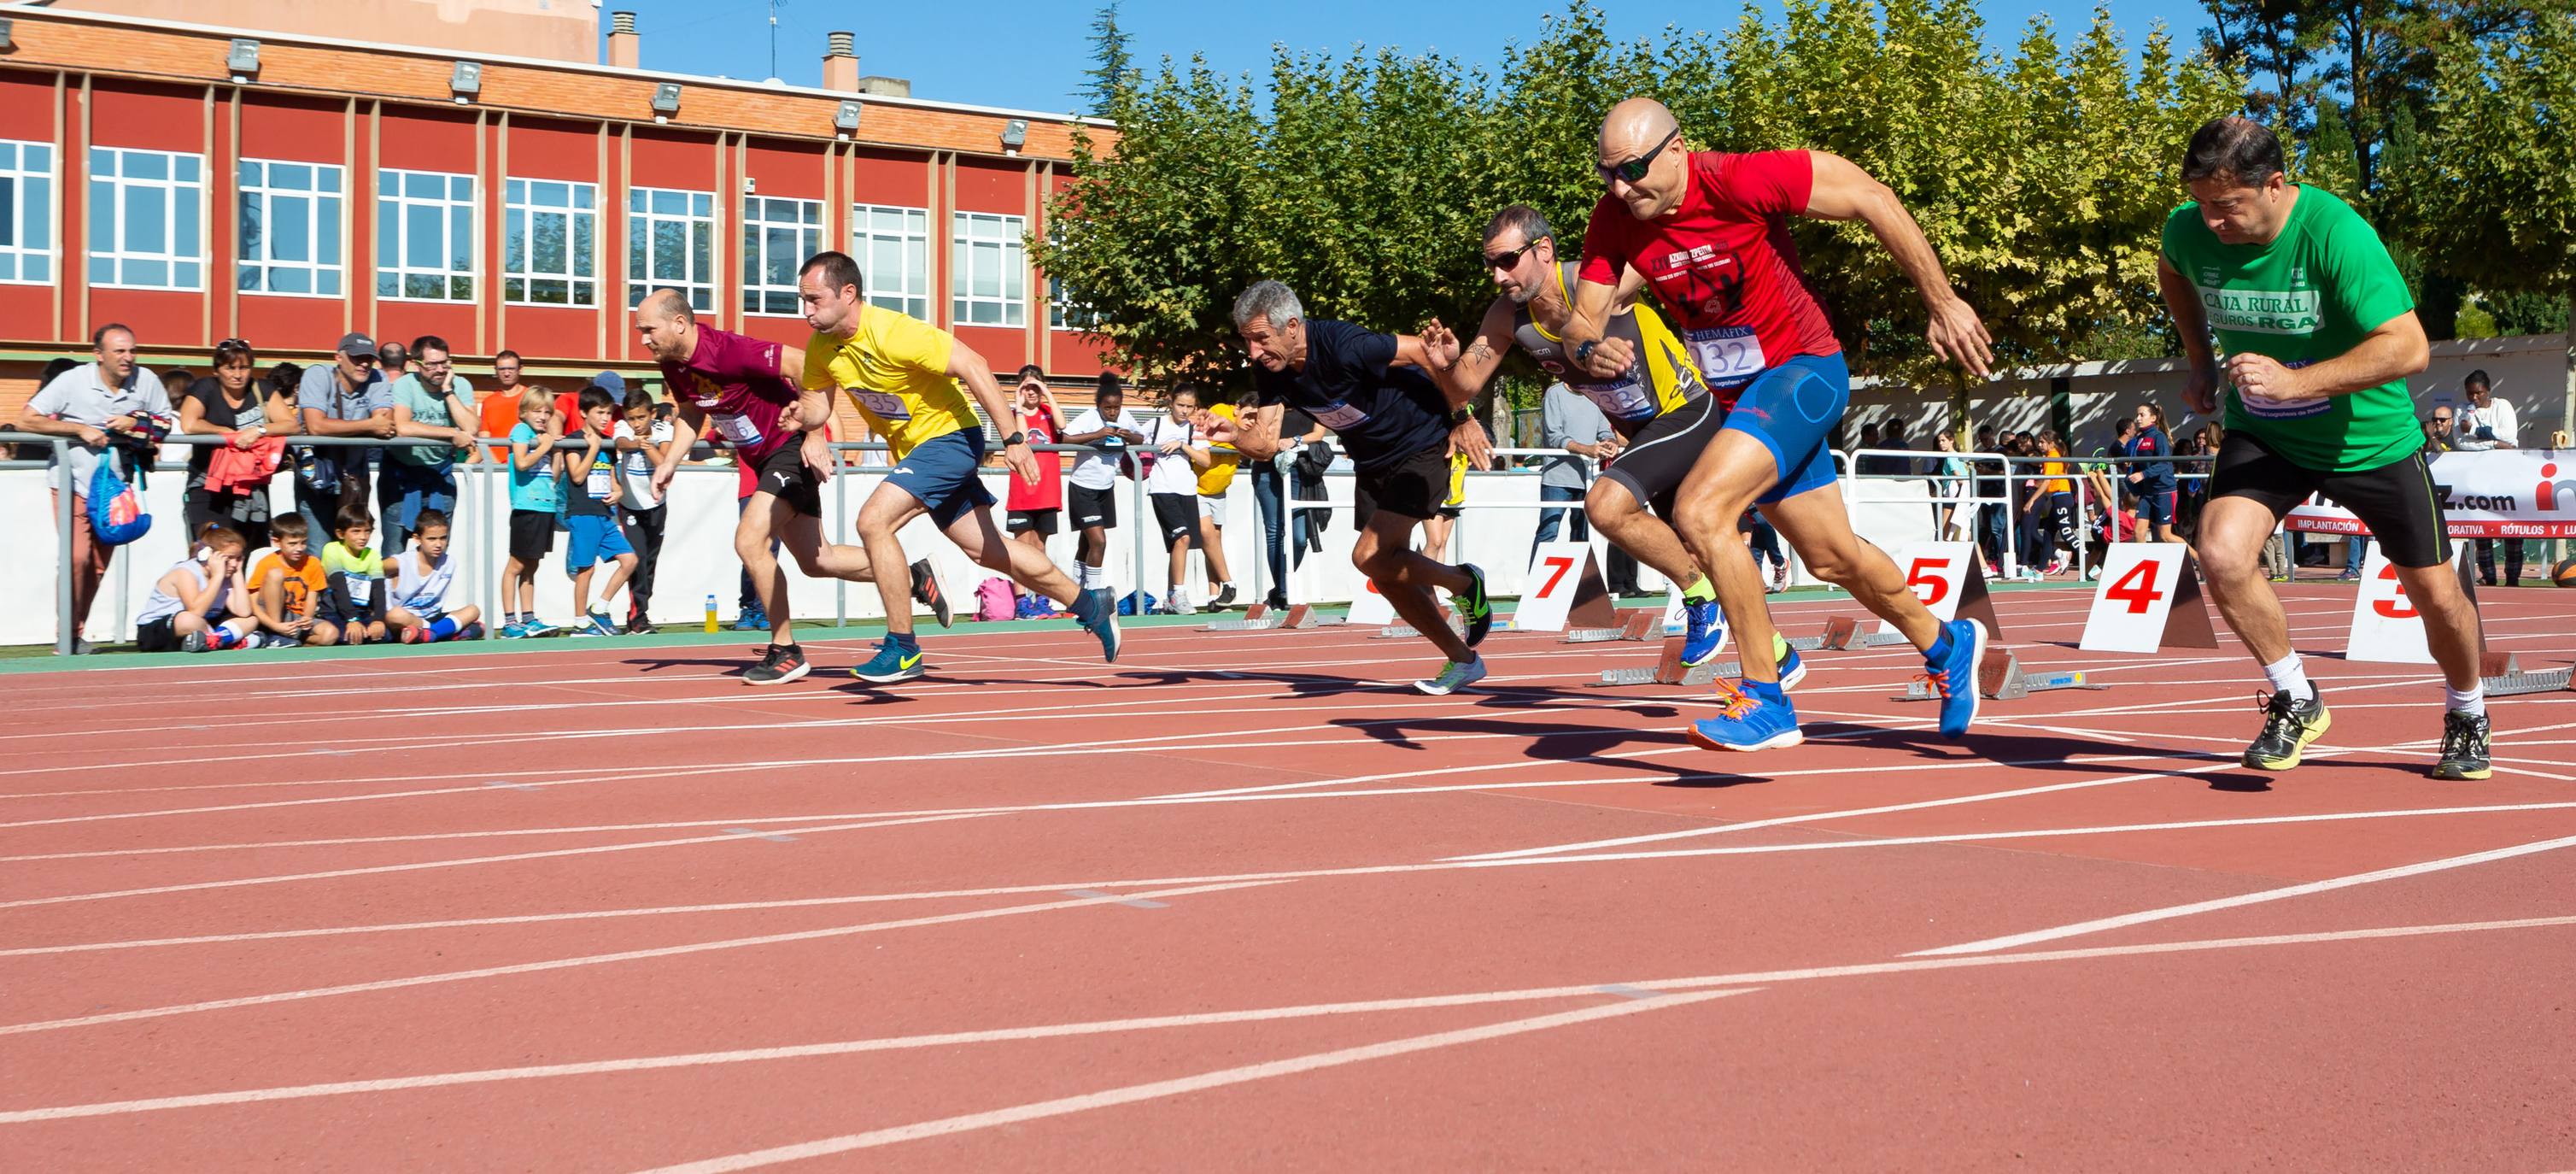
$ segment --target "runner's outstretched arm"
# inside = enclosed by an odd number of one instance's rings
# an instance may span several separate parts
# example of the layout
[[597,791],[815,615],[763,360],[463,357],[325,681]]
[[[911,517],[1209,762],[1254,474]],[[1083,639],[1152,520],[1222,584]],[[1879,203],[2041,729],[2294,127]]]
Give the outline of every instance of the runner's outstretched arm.
[[2429,365],[2429,345],[2416,313],[2410,310],[2380,325],[2344,354],[2294,369],[2259,353],[2230,354],[2226,364],[2229,380],[2245,395],[2276,401],[2316,400],[2370,389],[2420,373]]
[[1864,220],[1921,292],[1931,319],[1925,337],[1939,356],[1958,363],[1980,379],[1991,378],[1991,338],[1972,307],[1960,298],[1944,273],[1935,250],[1894,192],[1852,162],[1830,152],[1808,151],[1813,174],[1806,215],[1821,220]]
[[2181,339],[2187,362],[2187,379],[2183,394],[2186,405],[2194,412],[2210,416],[2218,411],[2217,372],[2206,315],[2197,291],[2166,259],[2160,257],[2158,267],[2159,290]]
[[[944,373],[962,382],[989,419],[998,423],[1013,419],[1016,415],[995,379],[987,362],[979,353],[961,342],[952,342],[949,361]],[[1036,485],[1040,479],[1032,449],[1025,444],[1005,447],[1002,454],[1005,464],[1026,483]]]
[[1269,460],[1287,447],[1278,433],[1284,416],[1284,404],[1272,404],[1258,407],[1242,416],[1235,431],[1235,445],[1240,455],[1253,460]]

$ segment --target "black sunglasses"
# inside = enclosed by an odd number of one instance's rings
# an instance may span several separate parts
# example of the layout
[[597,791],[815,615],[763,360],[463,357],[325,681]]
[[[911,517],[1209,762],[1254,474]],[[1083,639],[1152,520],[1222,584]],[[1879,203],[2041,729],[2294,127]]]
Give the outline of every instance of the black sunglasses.
[[1521,247],[1496,255],[1480,254],[1480,262],[1489,269],[1505,269],[1516,268],[1521,261],[1536,245],[1539,241],[1551,239],[1545,235],[1528,242]]
[[1679,130],[1677,126],[1653,147],[1638,156],[1616,164],[1599,166],[1597,168],[1605,184],[1617,179],[1633,184],[1640,182],[1646,177],[1655,158],[1678,137]]

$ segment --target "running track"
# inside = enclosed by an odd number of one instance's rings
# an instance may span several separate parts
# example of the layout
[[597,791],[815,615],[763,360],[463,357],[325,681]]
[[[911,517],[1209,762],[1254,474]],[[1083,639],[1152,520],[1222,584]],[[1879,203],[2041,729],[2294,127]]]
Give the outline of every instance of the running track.
[[[1425,645],[1347,629],[1235,634],[1141,628],[1111,670],[1070,630],[933,635],[934,679],[879,693],[840,677],[861,643],[809,645],[829,673],[776,691],[740,688],[736,649],[555,641],[528,650],[312,664],[235,659],[11,678],[0,753],[0,1148],[10,1169],[1072,1170],[2229,1168],[2554,1170],[2576,1166],[2576,691],[2496,701],[2497,777],[2484,783],[2431,783],[2439,695],[2429,670],[2340,660],[2350,589],[2290,588],[2291,619],[2337,722],[2302,770],[2266,780],[2233,761],[2258,722],[2242,650],[2126,658],[2074,652],[2085,592],[2003,594],[2004,641],[2033,666],[2089,666],[2112,688],[1999,703],[1965,745],[1937,739],[1930,705],[1894,701],[1920,662],[1902,650],[1818,654],[1801,700],[1809,745],[1748,758],[1692,750],[1677,730],[1707,710],[1704,690],[1591,688],[1600,668],[1651,662],[1652,648],[1497,633],[1487,693],[1435,700],[1402,687],[1434,666]],[[2538,669],[2576,658],[2564,595],[2490,592],[2490,641]],[[1819,600],[1778,609],[1794,634],[1852,607]]]

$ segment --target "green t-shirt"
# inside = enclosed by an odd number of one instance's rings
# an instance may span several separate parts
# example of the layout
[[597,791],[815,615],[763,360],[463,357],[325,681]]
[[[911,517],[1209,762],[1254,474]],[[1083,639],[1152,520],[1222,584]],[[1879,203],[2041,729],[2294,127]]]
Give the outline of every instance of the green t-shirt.
[[[393,383],[392,393],[395,403],[409,406],[415,423],[443,427],[457,427],[446,395],[433,395],[415,374],[404,374]],[[388,450],[392,458],[410,464],[442,468],[452,465],[457,450],[443,446],[395,446]],[[470,385],[460,377],[451,376],[446,392],[472,403]]]
[[[2170,214],[2161,244],[2166,261],[2196,288],[2222,353],[2257,353],[2294,368],[2344,355],[2373,330],[2415,307],[2404,281],[2375,230],[2346,204],[2321,188],[2301,184],[2287,223],[2270,245],[2228,245],[2218,241],[2190,202]],[[2224,390],[2226,428],[2248,433],[2289,461],[2318,472],[2352,472],[2378,468],[2411,455],[2422,443],[2410,395],[2401,379],[2361,391],[2278,406],[2251,405],[2231,386]]]

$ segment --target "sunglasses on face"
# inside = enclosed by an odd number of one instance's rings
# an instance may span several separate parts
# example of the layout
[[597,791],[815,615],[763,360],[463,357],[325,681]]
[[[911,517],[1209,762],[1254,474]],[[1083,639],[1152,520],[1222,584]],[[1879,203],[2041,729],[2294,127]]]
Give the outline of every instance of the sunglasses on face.
[[1605,185],[1617,179],[1632,184],[1640,183],[1649,173],[1654,159],[1677,138],[1680,130],[1677,126],[1653,147],[1638,156],[1616,164],[1597,166]]
[[1535,247],[1539,240],[1550,239],[1544,236],[1530,241],[1518,248],[1498,254],[1479,254],[1482,264],[1489,269],[1506,270],[1516,268],[1523,258]]

